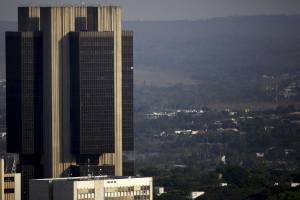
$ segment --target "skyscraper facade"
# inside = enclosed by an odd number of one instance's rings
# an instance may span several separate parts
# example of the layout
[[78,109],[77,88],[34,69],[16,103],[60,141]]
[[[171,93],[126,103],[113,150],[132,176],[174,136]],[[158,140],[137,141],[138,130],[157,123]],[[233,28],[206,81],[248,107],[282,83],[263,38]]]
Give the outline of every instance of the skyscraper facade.
[[78,175],[85,175],[89,173],[117,175],[133,175],[133,161],[123,161],[124,152],[133,152],[133,31],[122,31],[121,18],[121,8],[116,6],[66,6],[62,7],[19,7],[18,12],[18,32],[6,32],[6,54],[7,102],[7,152],[19,153],[24,192],[28,191],[28,179],[33,178],[56,177]]

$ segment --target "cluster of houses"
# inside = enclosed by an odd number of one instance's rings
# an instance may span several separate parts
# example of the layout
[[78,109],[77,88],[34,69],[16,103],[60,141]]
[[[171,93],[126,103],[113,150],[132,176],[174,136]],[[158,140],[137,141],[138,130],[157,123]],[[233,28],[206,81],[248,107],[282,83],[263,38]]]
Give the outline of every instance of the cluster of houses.
[[146,114],[147,119],[158,119],[164,117],[168,117],[170,118],[175,117],[179,114],[196,114],[200,115],[204,113],[205,111],[201,109],[202,110],[192,109],[180,109],[172,111],[158,112],[153,112],[149,114]]

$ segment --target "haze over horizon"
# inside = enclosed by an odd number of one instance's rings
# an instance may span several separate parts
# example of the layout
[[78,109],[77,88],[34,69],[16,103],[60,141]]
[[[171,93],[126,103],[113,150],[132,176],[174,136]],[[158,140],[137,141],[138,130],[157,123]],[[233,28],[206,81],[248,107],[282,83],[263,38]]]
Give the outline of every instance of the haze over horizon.
[[193,20],[232,16],[271,15],[291,15],[300,14],[300,0],[284,0],[286,1],[278,0],[232,0],[189,0],[185,1],[179,0],[121,0],[104,0],[100,1],[94,0],[85,1],[71,0],[65,0],[63,4],[61,1],[55,0],[4,0],[1,2],[0,15],[0,21],[16,21],[17,17],[17,7],[21,6],[36,5],[51,5],[82,4],[86,5],[95,4],[116,4],[122,6],[124,10],[124,20]]

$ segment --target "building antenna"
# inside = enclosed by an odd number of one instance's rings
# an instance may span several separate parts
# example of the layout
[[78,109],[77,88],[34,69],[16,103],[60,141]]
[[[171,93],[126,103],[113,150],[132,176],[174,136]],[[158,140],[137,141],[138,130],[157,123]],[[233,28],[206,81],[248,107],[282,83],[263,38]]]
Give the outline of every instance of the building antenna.
[[90,177],[91,176],[90,171],[90,158],[88,158],[88,176]]

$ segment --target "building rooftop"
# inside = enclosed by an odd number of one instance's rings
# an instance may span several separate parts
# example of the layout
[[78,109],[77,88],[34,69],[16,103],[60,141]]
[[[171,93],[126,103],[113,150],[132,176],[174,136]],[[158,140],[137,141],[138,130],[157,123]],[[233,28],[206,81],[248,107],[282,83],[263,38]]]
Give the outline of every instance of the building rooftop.
[[78,8],[79,7],[109,7],[116,8],[120,8],[122,7],[116,4],[87,4],[83,3],[81,4],[33,4],[24,4],[18,7],[19,8],[49,8],[47,7],[55,8],[59,8],[74,7]]
[[76,177],[72,177],[54,178],[50,178],[38,179],[34,179],[32,180],[47,181],[51,182],[54,181],[81,181],[98,180],[115,179],[129,179],[133,178],[137,179],[149,178],[147,177],[141,177],[123,176],[111,176],[103,175],[101,176],[88,176]]

